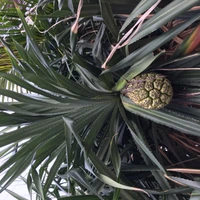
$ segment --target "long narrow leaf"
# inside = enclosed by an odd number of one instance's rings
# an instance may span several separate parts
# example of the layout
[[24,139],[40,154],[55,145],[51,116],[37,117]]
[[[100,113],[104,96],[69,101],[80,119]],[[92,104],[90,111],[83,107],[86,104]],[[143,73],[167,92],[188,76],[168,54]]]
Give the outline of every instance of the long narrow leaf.
[[189,121],[187,115],[186,117],[181,113],[174,112],[173,110],[164,109],[160,110],[146,110],[138,106],[131,102],[127,97],[121,96],[122,102],[125,108],[129,111],[135,114],[139,115],[143,117],[151,120],[157,123],[159,123],[165,125],[183,132],[187,134],[190,134],[195,136],[199,136],[200,125],[199,121],[195,120],[194,121],[191,117]]

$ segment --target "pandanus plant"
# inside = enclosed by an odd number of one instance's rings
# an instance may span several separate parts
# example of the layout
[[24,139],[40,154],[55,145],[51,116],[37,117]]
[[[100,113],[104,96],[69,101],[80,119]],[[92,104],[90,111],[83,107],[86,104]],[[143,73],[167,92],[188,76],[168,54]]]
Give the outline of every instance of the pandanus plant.
[[[200,124],[199,113],[199,53],[184,55],[191,43],[198,40],[194,33],[185,41],[191,41],[176,50],[175,58],[169,56],[169,46],[182,32],[190,27],[195,28],[199,21],[198,0],[183,0],[165,1],[165,6],[156,0],[138,1],[138,5],[131,1],[124,2],[116,1],[52,1],[38,1],[32,11],[28,13],[34,23],[28,25],[18,4],[14,3],[18,15],[27,40],[22,42],[12,37],[12,43],[20,57],[15,55],[10,44],[1,38],[1,41],[10,57],[13,68],[20,76],[11,74],[1,73],[1,77],[31,92],[31,94],[19,93],[0,88],[0,94],[16,100],[0,104],[0,124],[2,128],[0,138],[0,147],[5,147],[1,152],[1,157],[8,156],[7,161],[0,166],[0,173],[6,172],[0,181],[1,191],[5,190],[20,200],[24,197],[7,189],[10,184],[28,168],[29,170],[27,177],[22,179],[26,182],[31,197],[33,189],[36,193],[38,199],[109,199],[153,199],[168,198],[173,200],[187,199],[198,191],[199,186],[192,173],[198,174],[199,170],[185,168],[192,165],[184,165],[182,157],[188,153],[185,149],[181,152],[174,150],[176,145],[174,140],[169,140],[178,133],[190,139],[199,137]],[[123,8],[124,4],[133,6],[133,10],[128,16],[121,13],[116,13],[117,8]],[[34,32],[43,33],[44,42],[37,42]],[[166,31],[165,25],[170,22],[177,22],[173,27]],[[166,148],[170,155],[160,150]],[[179,168],[169,167],[169,163],[173,166],[177,164]]]

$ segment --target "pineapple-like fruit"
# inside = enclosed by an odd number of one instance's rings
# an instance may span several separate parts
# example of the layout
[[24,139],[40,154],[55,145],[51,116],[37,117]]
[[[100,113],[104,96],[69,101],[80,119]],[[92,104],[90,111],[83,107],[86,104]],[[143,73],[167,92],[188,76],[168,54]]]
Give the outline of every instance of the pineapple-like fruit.
[[154,73],[145,73],[147,74],[142,74],[135,77],[127,83],[125,87],[122,91],[123,94],[129,98],[136,104],[144,108],[145,109],[159,109],[165,107],[171,101],[173,94],[173,89],[170,82],[167,78],[160,74]]

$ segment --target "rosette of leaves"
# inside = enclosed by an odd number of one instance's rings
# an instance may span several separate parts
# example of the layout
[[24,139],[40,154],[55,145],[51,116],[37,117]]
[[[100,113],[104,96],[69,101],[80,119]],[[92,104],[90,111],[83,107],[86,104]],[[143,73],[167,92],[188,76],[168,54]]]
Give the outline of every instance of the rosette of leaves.
[[[0,181],[1,191],[5,190],[11,183],[27,169],[31,169],[24,180],[27,184],[31,197],[33,189],[37,194],[38,199],[54,198],[59,199],[75,198],[84,199],[149,199],[148,194],[153,199],[166,197],[175,200],[187,198],[195,187],[186,180],[183,187],[172,184],[166,177],[171,175],[164,160],[159,152],[160,146],[155,129],[162,130],[163,135],[168,138],[166,131],[172,128],[186,134],[199,137],[200,124],[199,115],[199,71],[185,70],[179,70],[171,72],[172,68],[187,68],[190,62],[190,68],[195,69],[200,63],[198,54],[173,60],[163,63],[162,54],[155,53],[183,30],[199,21],[200,14],[188,10],[200,2],[196,0],[184,1],[176,0],[166,4],[166,7],[158,7],[151,17],[146,19],[135,36],[122,49],[117,51],[107,65],[107,70],[101,68],[113,47],[128,29],[136,24],[139,16],[151,8],[157,1],[152,0],[139,2],[124,23],[124,16],[112,14],[113,8],[117,1],[98,1],[84,2],[79,19],[76,14],[78,5],[76,1],[55,1],[39,1],[37,5],[37,23],[30,28],[27,24],[22,13],[16,4],[16,10],[22,22],[26,35],[25,45],[14,39],[13,42],[20,56],[18,59],[3,39],[1,40],[9,54],[14,69],[22,76],[20,77],[10,74],[0,73],[2,77],[32,92],[31,94],[22,94],[12,91],[0,89],[0,93],[16,100],[16,102],[0,103],[0,124],[2,128],[0,138],[0,147],[7,147],[1,151],[1,157],[6,155],[10,156],[0,167],[0,173],[6,172]],[[119,92],[126,83],[144,71],[146,73],[153,71],[159,72],[164,69],[162,74],[168,78],[174,88],[174,95],[171,102],[164,108],[156,110],[147,110],[135,104],[128,98]],[[177,26],[167,32],[160,32],[160,26],[183,15],[187,15],[189,11],[190,16],[186,18]],[[46,42],[41,44],[36,42],[33,32],[39,30],[37,25],[45,31]],[[152,36],[152,31],[159,31],[157,36],[149,39],[145,36]],[[7,190],[11,194],[19,199],[23,197]],[[145,133],[152,128],[151,135]],[[128,1],[127,5],[132,5],[132,1]],[[180,163],[182,158],[176,157]],[[173,147],[174,143],[167,143]],[[121,6],[122,1],[117,4]]]

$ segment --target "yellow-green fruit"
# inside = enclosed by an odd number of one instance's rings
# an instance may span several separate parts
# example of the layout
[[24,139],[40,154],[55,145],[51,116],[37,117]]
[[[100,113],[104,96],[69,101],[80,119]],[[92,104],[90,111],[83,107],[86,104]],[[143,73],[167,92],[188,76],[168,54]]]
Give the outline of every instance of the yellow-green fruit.
[[123,94],[129,98],[136,104],[146,109],[158,109],[162,108],[167,105],[171,101],[173,94],[173,89],[169,80],[162,75],[161,74],[153,73],[145,73],[147,74],[142,74],[135,77],[127,83],[125,87],[122,91]]

